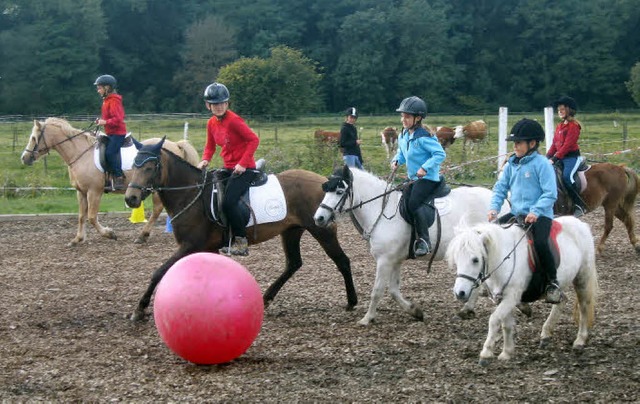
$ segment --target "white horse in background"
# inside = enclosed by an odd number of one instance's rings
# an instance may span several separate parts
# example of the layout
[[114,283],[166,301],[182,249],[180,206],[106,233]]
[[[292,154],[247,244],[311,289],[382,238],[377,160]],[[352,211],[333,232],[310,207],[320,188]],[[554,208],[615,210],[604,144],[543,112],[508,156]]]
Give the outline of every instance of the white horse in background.
[[[376,275],[368,311],[359,323],[366,326],[375,320],[377,307],[386,288],[402,309],[417,319],[423,320],[423,312],[418,306],[403,297],[400,291],[401,264],[408,258],[413,227],[400,216],[399,209],[401,190],[390,190],[387,182],[365,171],[344,167],[341,172],[336,172],[324,186],[325,196],[314,216],[315,223],[320,226],[328,226],[335,218],[337,214],[350,214],[355,225],[370,245],[370,252],[376,261]],[[452,190],[449,195],[435,200],[435,205],[439,213],[441,226],[438,226],[438,217],[429,230],[431,242],[434,247],[434,252],[422,259],[442,260],[449,243],[454,236],[454,227],[462,220],[472,224],[486,221],[492,192],[481,187],[461,187]],[[507,213],[507,205],[502,208],[502,213]],[[442,228],[438,236],[438,227]]]
[[[480,355],[479,365],[486,366],[493,357],[494,346],[499,337],[499,327],[502,326],[503,338],[503,350],[497,359],[508,360],[513,357],[515,349],[514,337],[515,325],[513,310],[520,301],[532,278],[532,272],[529,267],[527,245],[524,230],[517,226],[505,228],[493,223],[485,223],[469,227],[456,229],[457,235],[449,244],[446,256],[450,267],[457,267],[457,277],[453,289],[455,296],[462,301],[466,301],[474,289],[483,283],[495,300],[500,302],[490,317],[488,334]],[[579,325],[577,337],[573,343],[574,350],[584,348],[588,335],[588,329],[593,325],[597,290],[597,276],[595,264],[595,249],[592,234],[589,225],[571,216],[565,216],[554,219],[562,226],[556,238],[560,253],[560,264],[557,271],[557,279],[563,291],[572,283],[578,297],[574,309],[574,318]],[[550,314],[544,324],[541,333],[541,348],[547,345],[566,301],[564,298],[561,303],[553,305]]]

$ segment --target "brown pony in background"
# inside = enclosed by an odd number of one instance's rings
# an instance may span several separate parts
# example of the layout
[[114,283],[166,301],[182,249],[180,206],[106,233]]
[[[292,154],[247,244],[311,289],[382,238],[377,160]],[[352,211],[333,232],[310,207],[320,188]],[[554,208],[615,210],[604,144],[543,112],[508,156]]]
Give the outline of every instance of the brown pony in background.
[[317,142],[327,144],[337,144],[340,136],[340,132],[336,132],[323,130],[316,130],[314,133],[314,138]]
[[[24,165],[31,165],[42,156],[48,154],[51,149],[58,152],[67,165],[72,186],[76,189],[79,208],[77,234],[68,245],[74,246],[85,241],[86,235],[86,229],[85,225],[87,220],[91,223],[101,236],[111,239],[118,239],[115,233],[111,228],[102,226],[98,219],[98,212],[105,185],[105,174],[98,169],[94,162],[94,150],[97,139],[93,132],[74,128],[64,119],[51,117],[42,122],[35,120],[30,137],[21,158]],[[199,156],[194,147],[185,140],[177,142],[166,141],[163,146],[193,165],[199,162]],[[144,243],[148,238],[153,225],[163,209],[163,205],[158,197],[154,195],[153,202],[153,212],[135,242]],[[143,143],[157,143],[160,138],[146,139]],[[131,177],[131,171],[125,171],[127,184]],[[115,192],[123,195],[125,190]]]
[[[605,243],[613,227],[613,220],[615,216],[625,225],[630,243],[639,254],[640,250],[635,232],[635,206],[637,195],[640,190],[640,180],[635,171],[627,167],[610,163],[595,163],[585,173],[587,184],[585,189],[581,192],[581,196],[585,203],[588,212],[592,211],[601,206],[605,209],[605,222],[604,231],[597,245],[598,255],[603,252]],[[554,209],[556,214],[567,215],[573,213],[573,206],[569,197],[559,189],[558,196]]]

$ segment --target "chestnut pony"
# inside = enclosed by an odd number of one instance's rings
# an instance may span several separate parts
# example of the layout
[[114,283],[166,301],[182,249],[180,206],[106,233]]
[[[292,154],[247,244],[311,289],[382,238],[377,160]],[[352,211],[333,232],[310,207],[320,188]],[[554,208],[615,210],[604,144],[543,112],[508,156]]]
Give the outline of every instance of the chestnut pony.
[[[157,285],[171,266],[182,257],[197,252],[218,252],[225,242],[225,228],[209,219],[207,212],[213,185],[213,172],[204,172],[163,148],[163,140],[156,144],[141,146],[135,159],[131,182],[125,194],[125,200],[129,206],[136,207],[152,192],[156,192],[172,219],[173,233],[178,245],[177,251],[154,272],[150,283],[131,318],[136,321],[142,319]],[[321,186],[325,179],[319,175],[305,170],[289,170],[276,175],[284,192],[287,211],[286,217],[282,220],[270,223],[259,224],[248,229],[247,234],[249,244],[257,244],[280,235],[286,259],[285,270],[266,291],[263,296],[265,307],[273,300],[281,288],[297,271],[302,265],[300,241],[305,229],[317,240],[328,256],[333,260],[344,279],[347,295],[347,310],[358,304],[349,259],[339,244],[336,225],[325,228],[315,225],[313,217],[316,206],[320,204],[324,195]]]

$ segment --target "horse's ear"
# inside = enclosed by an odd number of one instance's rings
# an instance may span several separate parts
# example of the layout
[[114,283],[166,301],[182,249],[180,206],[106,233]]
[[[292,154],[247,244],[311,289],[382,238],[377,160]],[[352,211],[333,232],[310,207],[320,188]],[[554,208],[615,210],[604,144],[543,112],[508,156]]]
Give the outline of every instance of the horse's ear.
[[351,172],[348,166],[348,165],[345,164],[343,167],[342,176],[343,179],[350,179],[351,177]]
[[159,143],[160,147],[162,147],[166,139],[166,134],[165,137],[164,135]]
[[166,136],[164,136],[158,143],[153,146],[152,145],[151,152],[154,153],[156,155],[160,155],[162,147],[166,138]]
[[132,135],[131,138],[137,150],[140,150],[142,148],[143,144],[135,139]]
[[39,121],[35,119],[34,120],[34,126],[35,126],[40,129],[41,128],[41,124],[40,121]]

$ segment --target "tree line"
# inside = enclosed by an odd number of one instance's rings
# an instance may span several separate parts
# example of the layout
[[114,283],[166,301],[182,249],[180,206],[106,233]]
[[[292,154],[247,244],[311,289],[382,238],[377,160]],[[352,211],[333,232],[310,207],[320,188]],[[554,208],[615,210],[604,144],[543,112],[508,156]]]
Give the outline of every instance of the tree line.
[[111,74],[117,77],[127,112],[202,112],[202,91],[211,81],[224,79],[231,89],[233,108],[244,114],[284,114],[336,112],[355,105],[364,113],[385,113],[394,110],[402,98],[411,95],[423,96],[432,112],[484,112],[505,104],[512,110],[538,110],[563,93],[573,96],[583,110],[634,108],[634,99],[640,102],[638,73],[631,74],[633,66],[640,61],[640,11],[635,0],[509,0],[339,0],[321,3],[304,0],[31,0],[0,0],[0,114],[61,114],[98,112],[100,101],[92,85],[98,74]]

